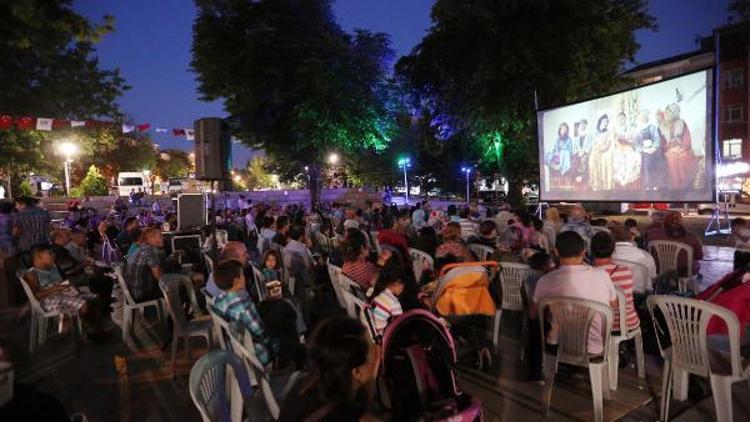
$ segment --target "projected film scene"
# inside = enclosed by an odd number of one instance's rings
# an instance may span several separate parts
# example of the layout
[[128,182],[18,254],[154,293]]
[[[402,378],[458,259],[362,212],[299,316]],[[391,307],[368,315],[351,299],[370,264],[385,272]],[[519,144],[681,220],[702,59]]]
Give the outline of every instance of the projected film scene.
[[540,163],[540,199],[547,201],[645,201],[654,202],[713,201],[713,177],[712,124],[712,71],[705,70],[620,93],[553,109],[538,112]]

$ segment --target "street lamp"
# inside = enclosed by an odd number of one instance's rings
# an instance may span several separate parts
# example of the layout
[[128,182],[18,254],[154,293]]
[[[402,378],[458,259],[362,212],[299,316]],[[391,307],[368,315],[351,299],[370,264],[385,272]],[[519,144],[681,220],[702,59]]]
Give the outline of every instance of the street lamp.
[[70,163],[72,162],[72,158],[78,151],[78,146],[71,142],[66,141],[58,145],[58,150],[65,158],[64,165],[65,177],[66,195],[70,197]]
[[408,205],[409,201],[409,190],[407,173],[407,169],[410,168],[410,158],[403,158],[398,161],[398,166],[403,170],[404,174],[405,196],[405,205]]
[[466,202],[469,203],[470,199],[470,178],[471,168],[469,167],[462,167],[462,172],[464,172],[466,176]]
[[337,164],[339,160],[339,156],[337,153],[333,152],[334,153],[330,153],[328,157],[328,162],[333,165]]

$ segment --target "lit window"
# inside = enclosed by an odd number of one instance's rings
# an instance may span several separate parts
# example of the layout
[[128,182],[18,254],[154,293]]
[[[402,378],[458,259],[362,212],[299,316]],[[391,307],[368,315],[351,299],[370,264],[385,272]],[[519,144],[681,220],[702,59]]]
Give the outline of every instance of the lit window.
[[730,139],[722,141],[722,158],[727,159],[737,159],[742,157],[742,139]]
[[727,106],[725,110],[724,117],[725,122],[743,122],[743,105],[733,105],[731,106]]
[[724,81],[727,88],[741,88],[744,84],[744,73],[743,69],[734,69],[726,72]]

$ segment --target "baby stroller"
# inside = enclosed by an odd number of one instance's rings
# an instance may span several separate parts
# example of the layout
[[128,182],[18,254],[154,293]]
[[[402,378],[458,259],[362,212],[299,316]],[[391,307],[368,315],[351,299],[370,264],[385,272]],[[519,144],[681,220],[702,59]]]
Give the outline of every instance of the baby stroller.
[[499,264],[494,261],[479,261],[445,265],[440,272],[437,289],[433,299],[433,307],[435,312],[449,321],[451,328],[451,333],[459,345],[459,361],[475,366],[479,371],[492,365],[493,347],[486,335],[496,311],[496,304],[490,292],[490,275],[495,274]]
[[466,422],[483,420],[481,401],[461,392],[456,382],[455,366],[456,362],[456,352],[451,334],[437,317],[425,310],[415,309],[406,312],[395,320],[387,327],[382,340],[383,361],[379,383],[381,400],[389,397],[392,420],[405,421],[417,420],[424,421],[445,421]]

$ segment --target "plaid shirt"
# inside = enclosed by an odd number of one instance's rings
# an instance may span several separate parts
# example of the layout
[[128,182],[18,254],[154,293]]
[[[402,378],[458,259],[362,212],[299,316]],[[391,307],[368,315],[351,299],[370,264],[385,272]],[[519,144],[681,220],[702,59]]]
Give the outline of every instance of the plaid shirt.
[[20,229],[20,234],[17,240],[17,246],[19,251],[29,251],[34,245],[41,244],[50,244],[49,231],[50,217],[48,212],[43,209],[35,207],[30,207],[14,215],[12,224]]
[[161,249],[145,244],[138,248],[134,254],[128,258],[125,273],[125,280],[128,288],[135,301],[140,302],[153,299],[161,296],[158,285],[158,280],[154,279],[151,269],[155,267],[162,267],[164,257],[164,253]]
[[271,353],[276,351],[275,344],[269,342],[265,335],[262,321],[252,301],[247,297],[231,291],[223,291],[215,300],[214,307],[220,315],[229,321],[236,321],[242,323],[252,336],[256,355],[259,360],[263,365],[267,365],[271,360]]

